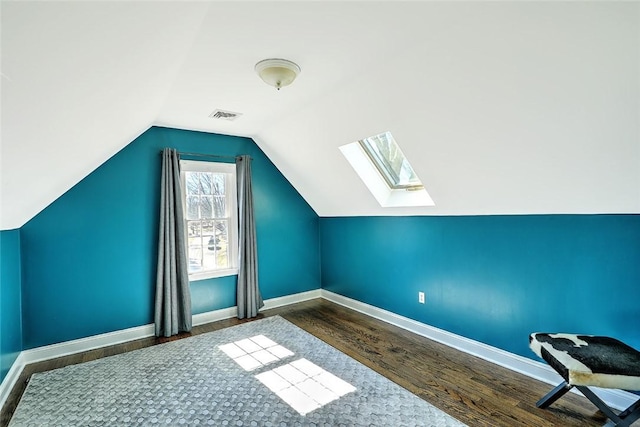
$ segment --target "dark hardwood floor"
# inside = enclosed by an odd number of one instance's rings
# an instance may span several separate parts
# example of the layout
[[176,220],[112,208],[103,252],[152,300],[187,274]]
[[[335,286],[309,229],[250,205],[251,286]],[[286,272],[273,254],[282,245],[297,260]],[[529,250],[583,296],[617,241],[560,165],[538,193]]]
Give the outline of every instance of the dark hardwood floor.
[[[325,300],[318,299],[266,311],[258,318],[279,315],[381,374],[470,426],[537,426],[602,426],[606,420],[586,398],[570,393],[546,410],[535,408],[535,402],[550,390],[551,386],[414,334]],[[7,425],[32,373],[40,372],[154,345],[235,325],[244,321],[229,319],[196,327],[191,333],[169,339],[148,338],[37,363],[26,366],[0,413],[0,425]]]

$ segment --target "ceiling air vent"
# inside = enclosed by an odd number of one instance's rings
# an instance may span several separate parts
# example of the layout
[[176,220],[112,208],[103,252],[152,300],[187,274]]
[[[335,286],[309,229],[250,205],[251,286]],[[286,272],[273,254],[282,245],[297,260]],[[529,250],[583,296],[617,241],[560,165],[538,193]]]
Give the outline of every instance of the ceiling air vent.
[[239,113],[228,111],[217,109],[216,110],[212,112],[209,116],[210,118],[223,120],[232,121],[236,119],[238,117],[242,115],[243,114]]

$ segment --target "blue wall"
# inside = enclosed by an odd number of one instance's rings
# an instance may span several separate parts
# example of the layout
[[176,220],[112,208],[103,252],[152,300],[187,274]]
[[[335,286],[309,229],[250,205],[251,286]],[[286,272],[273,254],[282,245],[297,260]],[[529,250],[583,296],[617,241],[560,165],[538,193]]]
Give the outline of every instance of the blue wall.
[[[180,151],[224,155],[250,154],[253,158],[254,201],[258,241],[259,271],[260,286],[265,299],[320,288],[319,218],[251,139],[172,129],[152,127],[22,227],[24,348],[30,348],[151,323],[153,318],[161,148],[172,147]],[[193,314],[235,305],[236,276],[192,282]]]
[[[611,335],[640,349],[640,215],[542,215],[535,216],[411,217],[321,218],[322,288],[526,357],[534,357],[528,347],[528,333],[535,331],[557,331]],[[418,290],[426,292],[426,305],[417,303]]]
[[[264,298],[274,298],[320,287],[526,357],[532,357],[527,345],[528,332],[543,330],[613,335],[640,349],[640,318],[640,215],[565,215],[445,217],[365,217],[320,219],[250,139],[154,127],[147,131],[17,231],[2,232],[2,267],[0,348],[3,359],[3,374],[20,348],[20,288],[22,284],[22,342],[25,349],[152,323],[155,273],[160,150],[167,146],[183,151],[226,155],[249,154],[254,158],[253,165],[261,286]],[[193,313],[199,313],[235,305],[235,276],[192,282]],[[417,304],[417,291],[425,291],[428,304]]]
[[3,380],[22,349],[21,289],[20,230],[11,230],[9,231],[0,231],[0,382]]

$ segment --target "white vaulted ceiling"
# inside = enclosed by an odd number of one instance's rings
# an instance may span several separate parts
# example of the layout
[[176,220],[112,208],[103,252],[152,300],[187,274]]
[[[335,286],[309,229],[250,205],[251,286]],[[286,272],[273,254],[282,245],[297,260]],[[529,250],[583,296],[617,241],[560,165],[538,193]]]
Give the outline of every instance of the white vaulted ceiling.
[[[153,124],[157,125],[252,137],[320,216],[515,214],[538,213],[640,213],[640,2],[269,2],[151,2],[28,2],[1,1],[2,107],[0,230],[19,227]],[[434,208],[381,208],[339,151],[339,146],[388,130],[392,132],[435,202]],[[303,71],[292,85],[278,92],[255,76],[254,63],[269,57],[282,57],[298,63]],[[233,122],[211,120],[208,115],[217,108],[244,114]]]

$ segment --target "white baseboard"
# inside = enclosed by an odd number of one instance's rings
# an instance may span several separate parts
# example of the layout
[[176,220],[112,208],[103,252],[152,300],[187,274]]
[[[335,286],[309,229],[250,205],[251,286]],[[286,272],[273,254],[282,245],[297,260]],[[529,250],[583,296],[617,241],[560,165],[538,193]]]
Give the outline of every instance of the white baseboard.
[[154,335],[154,325],[150,324],[121,330],[55,344],[25,350],[21,353],[24,363],[28,364],[42,361],[86,351],[113,345],[149,337]]
[[11,391],[18,380],[23,368],[25,364],[23,360],[22,353],[20,353],[12,365],[7,374],[0,385],[0,409],[3,406]]
[[[383,321],[475,356],[538,380],[555,386],[564,381],[553,369],[546,364],[493,347],[411,319],[385,310],[323,289],[320,294],[325,299]],[[637,395],[622,390],[591,388],[595,393],[610,406],[620,410],[625,409],[639,399]]]
[[[0,385],[0,409],[3,406],[9,394],[19,377],[25,365],[64,356],[153,336],[155,331],[153,323],[141,326],[59,343],[22,351],[19,355],[6,376]],[[269,309],[305,301],[320,297],[320,289],[265,300],[263,309]],[[191,323],[196,326],[237,316],[237,307],[231,307],[194,315]]]
[[269,299],[264,301],[264,306],[261,310],[266,310],[297,303],[314,299],[321,297],[321,289],[316,289],[314,290],[308,291],[285,296],[276,298]]
[[[533,378],[555,386],[562,381],[561,377],[547,365],[431,326],[326,290],[319,289],[266,300],[264,310],[288,305],[321,297],[325,299],[404,329]],[[0,409],[3,405],[18,379],[25,365],[36,362],[148,337],[154,336],[154,325],[151,324],[42,347],[22,351],[0,385]],[[634,394],[618,390],[608,389],[593,389],[608,405],[618,409],[625,409],[639,398]],[[235,317],[237,313],[237,306],[194,315],[193,326]]]
[[[264,306],[261,310],[266,310],[297,303],[321,297],[320,289],[308,291],[290,295],[268,299],[264,301]],[[193,315],[193,326],[196,326],[230,318],[237,317],[238,310],[236,306],[199,314]]]
[[237,316],[238,311],[236,306],[232,307],[226,308],[203,313],[192,315],[192,326],[197,326],[226,319],[232,318]]

